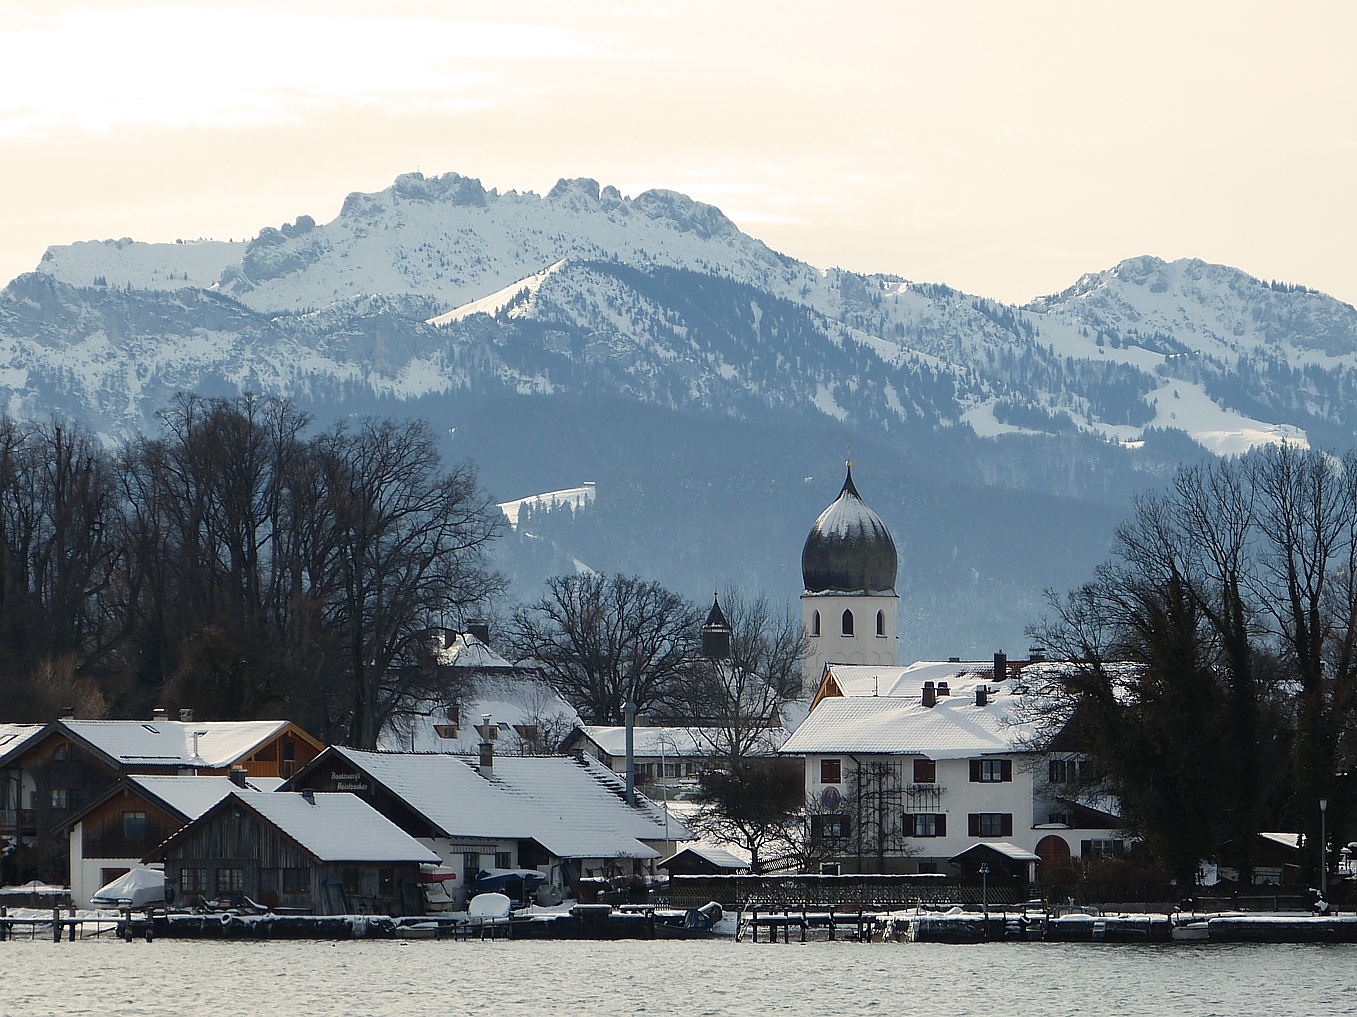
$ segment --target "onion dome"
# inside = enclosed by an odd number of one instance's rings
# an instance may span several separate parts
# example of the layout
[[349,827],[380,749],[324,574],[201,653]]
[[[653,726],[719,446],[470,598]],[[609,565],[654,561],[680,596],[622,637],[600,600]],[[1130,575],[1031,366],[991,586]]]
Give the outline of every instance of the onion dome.
[[843,488],[835,501],[819,515],[805,541],[802,557],[804,587],[807,593],[854,593],[880,595],[893,594],[898,564],[896,547],[884,523],[862,500],[853,482],[850,461]]

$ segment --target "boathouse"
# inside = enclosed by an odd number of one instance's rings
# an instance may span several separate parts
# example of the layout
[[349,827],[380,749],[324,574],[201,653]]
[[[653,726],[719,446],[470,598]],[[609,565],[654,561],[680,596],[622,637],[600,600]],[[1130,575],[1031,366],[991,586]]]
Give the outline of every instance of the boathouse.
[[145,857],[144,862],[164,862],[167,893],[176,905],[191,905],[202,901],[245,898],[270,907],[295,908],[310,914],[386,914],[396,916],[424,913],[424,903],[419,881],[419,864],[437,864],[439,858],[353,794],[257,793],[236,789]]

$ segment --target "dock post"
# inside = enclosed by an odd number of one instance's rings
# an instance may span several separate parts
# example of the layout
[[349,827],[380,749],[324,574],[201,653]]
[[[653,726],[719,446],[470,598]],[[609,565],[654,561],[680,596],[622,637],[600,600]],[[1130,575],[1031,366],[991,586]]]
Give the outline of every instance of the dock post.
[[3,942],[7,938],[8,924],[5,920],[7,916],[7,907],[0,906],[0,942]]
[[62,934],[60,920],[60,910],[59,906],[54,906],[52,920],[53,928],[54,942],[61,943]]

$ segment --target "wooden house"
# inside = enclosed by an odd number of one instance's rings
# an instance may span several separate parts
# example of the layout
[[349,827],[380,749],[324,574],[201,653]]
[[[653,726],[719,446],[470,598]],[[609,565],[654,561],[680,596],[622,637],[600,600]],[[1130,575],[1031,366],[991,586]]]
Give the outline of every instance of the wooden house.
[[68,831],[70,887],[73,900],[78,907],[91,907],[91,896],[101,887],[141,864],[141,858],[225,797],[234,788],[263,792],[273,790],[281,781],[277,778],[257,778],[247,780],[243,769],[239,768],[230,776],[127,775],[70,818],[64,828]]
[[188,710],[173,722],[160,710],[150,721],[97,721],[61,719],[18,741],[7,753],[0,746],[0,767],[21,790],[23,800],[14,815],[15,826],[0,830],[23,846],[37,849],[43,876],[58,880],[66,871],[67,844],[64,836],[70,817],[110,789],[120,777],[128,774],[227,775],[233,766],[242,766],[249,777],[286,777],[316,756],[324,745],[289,721],[195,721]]
[[194,821],[183,827],[145,857],[144,862],[164,862],[167,893],[177,906],[212,899],[247,898],[265,906],[294,908],[316,914],[388,914],[397,916],[423,913],[424,905],[419,880],[419,865],[439,863],[439,858],[353,794],[255,793],[236,789]]

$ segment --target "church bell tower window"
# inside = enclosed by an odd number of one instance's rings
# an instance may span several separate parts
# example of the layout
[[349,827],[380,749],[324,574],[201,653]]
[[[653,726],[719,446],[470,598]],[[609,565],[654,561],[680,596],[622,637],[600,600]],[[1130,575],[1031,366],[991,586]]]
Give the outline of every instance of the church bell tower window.
[[812,636],[817,637],[821,636],[821,618],[820,613],[818,610],[813,613],[812,632]]
[[883,638],[886,634],[885,627],[885,618],[884,611],[879,610],[876,615],[876,635]]
[[854,635],[854,621],[851,609],[847,609],[843,612],[842,621],[842,633],[845,637]]

